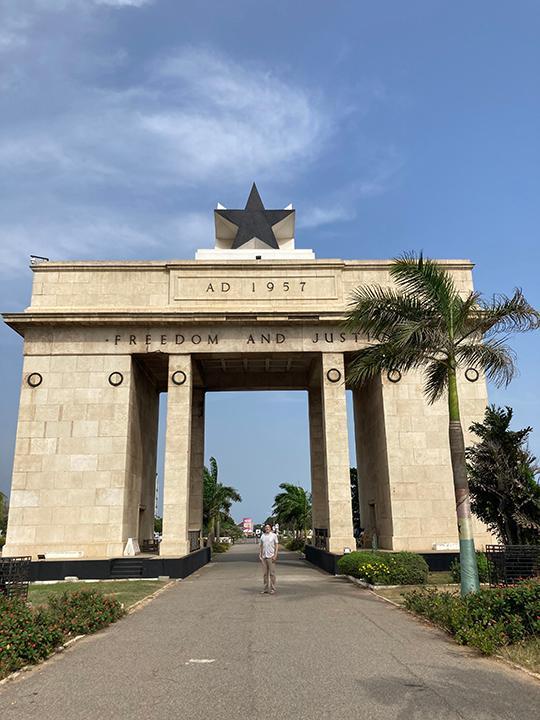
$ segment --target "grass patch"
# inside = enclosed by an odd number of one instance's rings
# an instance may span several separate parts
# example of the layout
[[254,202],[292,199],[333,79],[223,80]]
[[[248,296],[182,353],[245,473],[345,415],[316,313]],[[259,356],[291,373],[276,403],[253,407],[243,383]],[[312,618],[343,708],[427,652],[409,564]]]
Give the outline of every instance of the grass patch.
[[165,585],[165,582],[153,580],[136,580],[138,581],[84,582],[63,582],[51,584],[30,585],[28,597],[29,602],[35,607],[48,605],[48,597],[52,595],[56,597],[67,591],[71,592],[79,590],[94,590],[103,594],[111,595],[127,608]]
[[506,659],[528,669],[529,670],[540,674],[540,638],[532,638],[519,643],[504,647],[500,651],[500,655]]

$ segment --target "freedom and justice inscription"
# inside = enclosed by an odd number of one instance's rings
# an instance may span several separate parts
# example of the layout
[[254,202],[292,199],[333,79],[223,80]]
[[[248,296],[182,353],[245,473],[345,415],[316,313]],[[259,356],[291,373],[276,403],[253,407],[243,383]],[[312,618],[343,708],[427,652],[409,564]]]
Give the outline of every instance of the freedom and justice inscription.
[[[217,346],[233,339],[225,333],[211,332],[185,332],[149,333],[119,333],[105,339],[106,342],[111,342],[116,346],[136,346],[140,345],[148,347],[153,345],[162,346],[180,346],[184,345],[199,346]],[[234,342],[243,342],[246,346],[253,345],[284,345],[289,340],[294,343],[299,340],[316,345],[329,345],[351,343],[358,344],[362,336],[358,333],[347,333],[333,330],[326,332],[315,331],[301,336],[294,334],[290,338],[286,332],[248,332],[241,337],[235,336]]]

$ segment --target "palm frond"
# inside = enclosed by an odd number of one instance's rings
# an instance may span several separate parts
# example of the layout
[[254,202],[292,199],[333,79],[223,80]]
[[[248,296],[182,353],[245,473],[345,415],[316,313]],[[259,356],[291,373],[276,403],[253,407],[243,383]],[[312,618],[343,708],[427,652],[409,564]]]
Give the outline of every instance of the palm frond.
[[432,404],[441,398],[447,386],[448,380],[448,362],[444,359],[439,360],[434,360],[430,362],[425,371],[425,379],[424,392],[427,397],[429,403]]
[[399,287],[409,294],[415,295],[425,304],[429,305],[433,310],[437,309],[440,314],[450,323],[454,304],[458,293],[452,276],[433,260],[424,258],[422,254],[406,253],[395,259],[390,269],[390,274]]
[[456,358],[461,366],[472,367],[485,373],[488,379],[494,382],[497,386],[508,385],[516,373],[515,354],[505,343],[504,338],[497,340],[485,340],[458,345],[456,349]]
[[350,331],[362,332],[370,337],[380,340],[384,340],[388,338],[397,326],[405,320],[428,323],[433,319],[422,306],[418,298],[401,294],[392,289],[375,285],[373,286],[361,286],[354,291],[349,305],[350,309],[345,322],[345,328]]
[[528,303],[520,289],[516,289],[512,297],[504,295],[494,295],[490,301],[480,301],[478,311],[474,320],[476,329],[480,332],[493,334],[500,333],[526,332],[540,328],[540,313]]
[[424,351],[415,347],[397,346],[391,342],[367,346],[357,353],[347,368],[347,382],[354,387],[360,386],[384,372],[395,370],[405,372],[423,365],[426,361],[426,355]]

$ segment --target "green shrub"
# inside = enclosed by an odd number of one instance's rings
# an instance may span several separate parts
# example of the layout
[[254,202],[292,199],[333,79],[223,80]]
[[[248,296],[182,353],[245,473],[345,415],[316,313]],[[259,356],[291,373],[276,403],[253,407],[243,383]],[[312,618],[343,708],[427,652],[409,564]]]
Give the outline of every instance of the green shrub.
[[497,648],[540,634],[540,582],[527,582],[514,587],[490,589],[483,589],[478,592],[462,597],[446,592],[439,593],[436,589],[420,590],[405,594],[405,606],[410,610],[425,617],[454,636],[459,644],[474,646],[485,654],[492,654]]
[[363,579],[373,584],[397,585],[418,584],[425,584],[428,576],[428,566],[423,557],[415,553],[405,552],[356,551],[345,555],[338,561],[339,571],[343,574]]
[[75,635],[93,633],[118,620],[125,612],[118,600],[111,596],[105,595],[95,590],[81,590],[73,592],[65,592],[58,596],[50,595],[48,599],[49,612],[65,635]]
[[290,551],[303,551],[306,543],[305,539],[300,537],[294,538],[294,537],[287,540],[285,544],[286,549]]
[[28,664],[36,663],[45,658],[59,646],[63,643],[63,632],[47,611],[42,610],[34,611],[22,600],[18,598],[7,598],[0,596],[0,678]]
[[230,544],[228,543],[222,543],[214,542],[212,545],[212,552],[215,553],[222,553],[227,552],[230,548]]
[[[479,580],[481,583],[485,583],[489,582],[489,566],[490,564],[487,557],[484,552],[477,551],[476,556],[478,568]],[[450,566],[450,571],[454,582],[459,583],[461,582],[460,560],[456,558],[452,562]]]

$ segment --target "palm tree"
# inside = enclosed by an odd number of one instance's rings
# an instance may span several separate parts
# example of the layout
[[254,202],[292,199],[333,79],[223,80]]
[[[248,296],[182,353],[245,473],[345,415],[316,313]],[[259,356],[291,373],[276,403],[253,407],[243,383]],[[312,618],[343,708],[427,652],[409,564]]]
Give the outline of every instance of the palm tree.
[[219,537],[221,520],[230,518],[230,510],[233,502],[241,502],[241,496],[233,487],[222,485],[218,480],[218,468],[216,459],[212,456],[209,461],[210,467],[210,471],[205,465],[203,473],[203,519],[208,528],[208,545],[211,546],[215,536]]
[[475,292],[460,294],[450,274],[434,261],[412,254],[405,254],[393,262],[390,274],[398,289],[364,285],[355,291],[345,325],[348,329],[367,334],[368,341],[375,340],[356,355],[348,369],[348,382],[356,387],[384,372],[423,368],[425,372],[425,395],[432,404],[446,392],[449,412],[449,437],[460,545],[461,577],[462,594],[476,591],[479,586],[474,544],[463,434],[460,417],[457,378],[458,368],[472,368],[482,372],[497,385],[507,385],[515,374],[514,353],[506,343],[506,336],[512,332],[521,332],[539,328],[540,315],[525,299],[520,289],[515,291],[512,297],[496,296],[488,302]]
[[279,487],[284,491],[276,495],[273,507],[274,514],[277,520],[280,524],[292,526],[293,529],[302,532],[304,538],[306,538],[308,528],[311,524],[311,516],[312,504],[311,493],[307,492],[304,488],[287,483],[282,483]]

